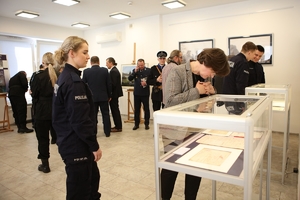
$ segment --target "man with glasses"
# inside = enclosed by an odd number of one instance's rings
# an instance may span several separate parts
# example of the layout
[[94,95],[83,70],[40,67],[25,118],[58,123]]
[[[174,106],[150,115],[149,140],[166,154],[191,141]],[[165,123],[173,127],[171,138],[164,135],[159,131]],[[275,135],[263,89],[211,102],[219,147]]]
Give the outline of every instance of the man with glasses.
[[165,65],[166,61],[167,53],[164,51],[159,51],[157,54],[158,64],[151,67],[149,77],[148,75],[147,82],[148,84],[153,86],[152,88],[152,92],[151,96],[153,107],[153,111],[159,110],[164,107],[164,104],[162,102],[162,71]]

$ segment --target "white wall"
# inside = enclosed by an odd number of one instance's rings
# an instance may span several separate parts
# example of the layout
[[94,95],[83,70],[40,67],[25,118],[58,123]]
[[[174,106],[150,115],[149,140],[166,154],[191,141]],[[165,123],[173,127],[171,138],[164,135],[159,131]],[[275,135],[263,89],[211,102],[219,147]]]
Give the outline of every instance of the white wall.
[[[222,48],[227,54],[228,37],[238,36],[242,36],[273,33],[273,37],[274,49],[273,64],[264,66],[267,84],[281,84],[292,83],[292,89],[291,133],[300,133],[300,106],[297,101],[300,97],[300,91],[297,81],[300,71],[296,59],[298,55],[300,44],[300,0],[249,0],[243,2],[218,6],[181,13],[161,16],[158,15],[136,20],[130,20],[117,25],[97,28],[83,32],[75,30],[68,30],[64,28],[32,23],[28,24],[24,21],[11,19],[0,17],[0,33],[9,33],[13,35],[24,35],[34,37],[58,39],[62,40],[70,35],[74,35],[83,36],[89,43],[89,54],[99,56],[101,66],[105,66],[105,59],[111,56],[115,58],[118,65],[119,70],[121,70],[121,64],[130,64],[133,60],[133,45],[136,41],[136,59],[143,58],[150,66],[157,63],[156,56],[157,51],[161,50],[165,50],[169,53],[173,50],[179,48],[179,41],[185,41],[207,39],[214,39],[214,43],[215,47]],[[103,33],[117,32],[116,31],[122,32],[122,42],[117,42],[100,45],[96,43],[96,35]],[[127,98],[123,97],[120,104],[122,114],[126,114],[127,108]]]
[[[266,80],[267,84],[292,84],[292,94],[291,127],[290,131],[294,133],[300,133],[300,127],[299,121],[300,117],[300,105],[298,101],[300,98],[300,89],[298,81],[300,70],[298,56],[299,58],[300,38],[300,0],[289,0],[285,1],[277,0],[251,0],[244,2],[221,6],[214,7],[181,13],[163,16],[163,35],[164,47],[168,52],[178,48],[178,41],[183,41],[207,39],[214,39],[214,45],[228,53],[228,37],[239,36],[246,36],[272,33],[273,37],[274,53],[272,65],[264,65],[264,69],[266,76]],[[283,120],[278,118],[274,121],[279,120]]]

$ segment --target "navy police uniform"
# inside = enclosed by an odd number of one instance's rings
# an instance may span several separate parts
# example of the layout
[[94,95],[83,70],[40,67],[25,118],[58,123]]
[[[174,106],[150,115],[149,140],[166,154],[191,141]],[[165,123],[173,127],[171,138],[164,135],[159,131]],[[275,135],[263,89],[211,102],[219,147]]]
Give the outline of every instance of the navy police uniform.
[[149,104],[149,100],[150,92],[149,85],[146,85],[144,88],[141,84],[141,79],[143,78],[147,78],[150,72],[150,69],[145,67],[143,70],[140,70],[136,72],[134,68],[132,72],[128,77],[129,82],[130,81],[135,80],[134,85],[134,114],[135,126],[139,128],[140,118],[140,113],[141,103],[143,104],[144,110],[144,117],[145,123],[144,121],[145,126],[149,126],[150,113]]
[[54,128],[57,133],[57,143],[59,152],[65,164],[65,168],[67,175],[67,199],[89,200],[91,199],[96,200],[100,199],[101,195],[98,191],[100,178],[99,170],[95,161],[93,153],[99,149],[99,145],[96,138],[95,128],[96,122],[93,99],[91,92],[87,85],[80,79],[81,71],[80,71],[71,65],[65,63],[65,68],[59,77],[54,91],[53,108],[53,119],[52,119]]
[[231,58],[229,62],[230,68],[230,74],[225,77],[224,76],[223,87],[223,94],[241,95],[245,95],[245,89],[248,85],[249,73],[249,64],[244,54],[240,53],[235,56]]
[[265,83],[265,77],[263,68],[261,64],[260,63],[252,62],[254,61],[249,61],[249,75],[248,86],[250,86],[261,83]]

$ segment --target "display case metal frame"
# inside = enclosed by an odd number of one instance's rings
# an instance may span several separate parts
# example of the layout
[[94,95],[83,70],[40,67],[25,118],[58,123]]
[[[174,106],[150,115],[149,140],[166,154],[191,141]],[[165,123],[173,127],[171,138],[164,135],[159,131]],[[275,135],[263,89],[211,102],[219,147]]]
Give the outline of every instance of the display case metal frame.
[[261,84],[257,84],[252,86],[245,88],[245,94],[248,95],[252,95],[254,94],[258,96],[263,95],[280,95],[284,96],[284,101],[283,106],[285,106],[281,109],[278,107],[274,105],[274,102],[276,102],[276,98],[273,98],[273,116],[277,113],[282,113],[283,111],[284,117],[283,121],[284,119],[283,136],[283,147],[272,146],[274,147],[282,149],[283,153],[282,159],[282,163],[281,172],[273,172],[281,175],[281,183],[284,184],[285,178],[287,173],[288,155],[289,133],[290,135],[289,127],[290,129],[290,122],[291,100],[291,84],[275,85]]
[[[244,188],[244,199],[252,199],[252,183],[262,163],[263,157],[266,150],[268,155],[266,177],[266,199],[269,199],[270,195],[270,182],[271,160],[272,132],[271,133],[272,121],[272,102],[270,96],[261,97],[230,95],[214,95],[212,96],[203,98],[164,109],[154,112],[154,130],[155,152],[155,165],[156,187],[156,198],[157,200],[161,198],[161,187],[160,170],[161,168],[205,178],[212,180],[212,196],[214,200],[216,197],[216,181],[228,183],[241,186]],[[159,127],[161,125],[166,125],[188,127],[207,129],[212,129],[243,132],[245,136],[244,143],[243,176],[235,176],[200,168],[175,163],[167,162],[166,159],[173,152],[178,148],[186,146],[197,138],[197,135],[189,139],[180,145],[175,149],[161,156],[159,142],[160,138]],[[239,98],[258,98],[258,101],[248,109],[242,115],[232,115],[204,113],[190,112],[184,112],[182,109],[189,107],[198,103],[207,101],[212,98],[227,98],[225,97],[238,99]],[[253,145],[254,123],[257,122],[267,109],[268,121],[268,125],[266,133],[260,142],[259,148],[255,155],[256,159],[253,159]],[[262,194],[260,192],[260,199]]]

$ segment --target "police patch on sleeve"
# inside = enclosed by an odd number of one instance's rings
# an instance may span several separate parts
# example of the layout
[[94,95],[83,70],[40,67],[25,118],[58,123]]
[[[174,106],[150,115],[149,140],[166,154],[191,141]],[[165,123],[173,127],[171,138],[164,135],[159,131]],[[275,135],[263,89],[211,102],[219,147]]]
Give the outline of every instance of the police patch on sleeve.
[[86,100],[87,100],[87,95],[77,95],[79,96],[75,96],[75,101]]

